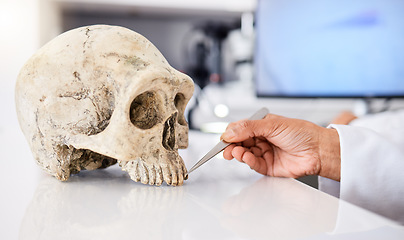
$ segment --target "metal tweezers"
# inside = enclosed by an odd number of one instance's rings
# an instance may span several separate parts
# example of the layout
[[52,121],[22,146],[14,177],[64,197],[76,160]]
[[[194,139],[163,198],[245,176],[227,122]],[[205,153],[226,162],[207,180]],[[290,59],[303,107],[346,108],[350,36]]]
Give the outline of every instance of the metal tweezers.
[[[222,140],[215,146],[201,159],[188,171],[188,175],[190,173],[211,159],[226,148],[226,147],[230,145],[231,143],[226,142]],[[251,120],[258,120],[262,119],[269,113],[268,109],[264,107],[259,110],[248,119]]]

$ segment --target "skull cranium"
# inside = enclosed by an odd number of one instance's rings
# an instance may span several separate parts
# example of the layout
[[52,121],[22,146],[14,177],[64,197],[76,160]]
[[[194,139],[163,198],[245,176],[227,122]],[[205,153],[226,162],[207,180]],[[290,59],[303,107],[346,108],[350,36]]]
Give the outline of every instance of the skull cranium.
[[193,92],[193,82],[188,76],[172,68],[156,47],[140,34],[122,27],[102,25],[94,25],[71,30],[58,36],[35,53],[22,68],[16,84],[16,104],[19,123],[28,141],[36,161],[49,173],[64,181],[71,175],[85,169],[90,170],[107,167],[118,162],[122,169],[128,172],[132,180],[153,185],[161,185],[163,181],[170,185],[181,185],[186,175],[186,168],[178,152],[178,148],[186,148],[188,144],[188,126],[184,116],[185,108]]

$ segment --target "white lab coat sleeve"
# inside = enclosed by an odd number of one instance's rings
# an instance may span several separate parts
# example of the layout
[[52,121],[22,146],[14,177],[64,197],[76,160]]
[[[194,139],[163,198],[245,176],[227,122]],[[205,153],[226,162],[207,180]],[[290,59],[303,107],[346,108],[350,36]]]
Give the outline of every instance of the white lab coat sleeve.
[[319,178],[319,186],[320,190],[331,193],[338,193],[339,187],[339,197],[344,200],[397,221],[404,224],[404,111],[368,116],[354,121],[349,126],[345,125],[330,125],[329,127],[337,129],[340,139],[341,155],[341,178],[340,183],[327,179]]

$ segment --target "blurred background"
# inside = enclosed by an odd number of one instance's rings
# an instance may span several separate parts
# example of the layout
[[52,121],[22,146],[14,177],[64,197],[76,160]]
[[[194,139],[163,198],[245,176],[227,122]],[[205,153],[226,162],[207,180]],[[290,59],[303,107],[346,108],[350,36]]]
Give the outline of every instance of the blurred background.
[[[221,133],[229,122],[248,117],[260,107],[265,106],[273,113],[304,119],[325,126],[342,111],[349,110],[357,115],[403,108],[404,80],[404,2],[399,0],[322,1],[314,0],[191,0],[0,0],[0,24],[2,31],[0,41],[1,56],[0,89],[1,114],[0,123],[0,133],[18,127],[14,103],[14,86],[19,71],[25,62],[36,50],[59,34],[70,29],[91,24],[107,24],[125,26],[143,35],[156,45],[173,67],[191,76],[196,84],[195,94],[188,106],[186,113],[191,129],[212,133]],[[10,139],[1,139],[1,147],[6,147]],[[24,137],[17,130],[16,138]]]

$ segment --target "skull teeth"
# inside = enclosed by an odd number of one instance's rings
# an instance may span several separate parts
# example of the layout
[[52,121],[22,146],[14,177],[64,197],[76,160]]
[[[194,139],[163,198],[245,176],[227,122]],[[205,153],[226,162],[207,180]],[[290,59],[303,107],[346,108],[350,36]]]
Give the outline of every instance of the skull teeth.
[[173,166],[169,167],[169,166],[154,166],[148,167],[140,158],[135,160],[126,162],[125,164],[120,164],[123,171],[127,171],[133,181],[140,182],[144,184],[154,185],[158,186],[162,185],[164,180],[168,185],[177,186],[182,185],[186,174],[184,167],[178,170]]

